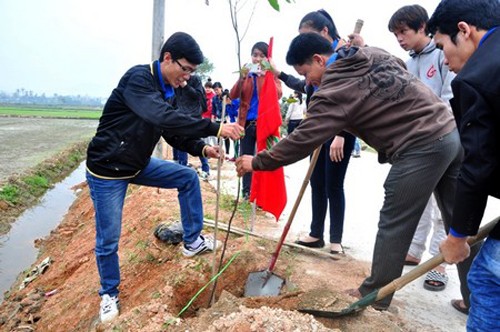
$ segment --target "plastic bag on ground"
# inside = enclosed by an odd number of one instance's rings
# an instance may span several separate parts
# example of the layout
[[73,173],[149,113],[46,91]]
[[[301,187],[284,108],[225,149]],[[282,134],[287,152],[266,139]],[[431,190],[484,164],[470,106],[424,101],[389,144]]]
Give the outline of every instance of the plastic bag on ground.
[[181,222],[179,221],[172,223],[160,223],[156,228],[154,232],[155,237],[161,241],[165,243],[174,245],[182,242],[183,238],[183,230]]

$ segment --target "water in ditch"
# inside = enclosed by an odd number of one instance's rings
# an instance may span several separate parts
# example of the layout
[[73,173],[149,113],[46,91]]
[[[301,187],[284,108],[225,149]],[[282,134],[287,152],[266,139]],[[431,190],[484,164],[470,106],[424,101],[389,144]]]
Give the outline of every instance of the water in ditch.
[[52,230],[56,228],[61,221],[76,197],[74,192],[71,187],[85,180],[85,163],[83,162],[78,168],[62,181],[58,183],[44,195],[38,205],[24,212],[13,225],[9,233],[0,237],[0,290],[2,294],[9,289],[16,279],[19,274],[30,267],[36,261],[38,254],[38,250],[34,245],[34,240],[46,237]]

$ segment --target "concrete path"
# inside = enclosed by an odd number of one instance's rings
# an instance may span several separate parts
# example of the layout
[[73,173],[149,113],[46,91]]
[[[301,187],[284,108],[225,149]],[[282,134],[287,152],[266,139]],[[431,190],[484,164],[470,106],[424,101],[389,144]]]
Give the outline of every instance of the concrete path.
[[[347,248],[346,253],[362,261],[371,262],[379,214],[383,201],[383,183],[391,166],[387,164],[382,165],[378,163],[376,153],[362,152],[362,158],[351,158],[345,181],[346,205],[346,213],[343,238],[343,245]],[[455,265],[449,265],[447,269],[449,280],[446,290],[439,292],[426,291],[423,287],[424,277],[417,279],[396,293],[394,299],[406,304],[400,308],[399,314],[408,320],[432,327],[432,331],[465,331],[465,327],[467,316],[454,309],[449,300],[461,298],[458,277]],[[288,219],[289,214],[297,197],[309,165],[309,159],[307,158],[285,168],[288,202],[279,222],[280,227],[276,229],[276,237],[280,236],[282,228]],[[310,187],[308,186],[291,227],[287,240],[291,242],[308,233],[311,219],[311,200]],[[500,200],[490,199],[483,221],[485,223],[500,215]],[[223,181],[223,191],[236,193],[234,186],[236,181]],[[231,178],[230,171],[235,171],[233,167],[225,168],[225,175]],[[430,254],[426,251],[423,260],[431,258]],[[405,267],[404,273],[408,272],[413,267]],[[325,230],[329,229],[328,215]],[[327,232],[325,238],[329,237]]]

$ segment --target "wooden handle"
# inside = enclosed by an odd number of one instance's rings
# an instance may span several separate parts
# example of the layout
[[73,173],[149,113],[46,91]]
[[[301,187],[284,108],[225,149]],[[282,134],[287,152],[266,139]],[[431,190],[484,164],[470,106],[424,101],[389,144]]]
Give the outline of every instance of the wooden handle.
[[362,28],[364,23],[364,21],[360,19],[358,19],[355,24],[355,27],[353,32],[357,34],[360,34]]
[[[410,282],[418,278],[427,272],[431,270],[444,262],[444,256],[440,253],[413,269],[409,272],[398,278],[394,280],[390,283],[380,289],[376,298],[376,301],[381,299],[391,294],[400,289]],[[479,229],[478,234],[475,236],[468,238],[467,243],[471,246],[481,241],[488,236],[490,232],[495,226],[500,219],[500,217],[498,217],[487,224]]]
[[294,218],[301,201],[304,193],[307,187],[311,176],[316,164],[319,155],[321,151],[322,145],[315,149],[311,158],[309,167],[307,172],[305,176],[301,187],[299,193],[290,213],[288,220],[284,227],[281,237],[279,241],[276,249],[272,256],[271,261],[269,265],[268,271],[272,272],[274,268],[282,246],[286,238],[290,228],[292,222]]

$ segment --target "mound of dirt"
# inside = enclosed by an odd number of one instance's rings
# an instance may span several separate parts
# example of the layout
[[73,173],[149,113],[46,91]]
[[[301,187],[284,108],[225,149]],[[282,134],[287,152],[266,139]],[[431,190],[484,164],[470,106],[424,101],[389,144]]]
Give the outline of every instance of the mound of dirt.
[[[0,308],[0,329],[7,331],[165,331],[328,331],[337,329],[343,331],[407,331],[415,329],[393,312],[378,312],[369,308],[358,314],[335,319],[319,319],[297,312],[299,308],[334,310],[342,309],[355,300],[346,295],[345,290],[356,287],[366,276],[369,270],[367,263],[357,261],[347,256],[337,259],[288,246],[283,247],[274,272],[287,281],[278,297],[243,297],[245,284],[249,273],[266,269],[276,244],[263,238],[230,233],[222,266],[233,260],[217,280],[215,303],[211,304],[213,264],[219,262],[221,250],[216,255],[208,254],[193,258],[184,258],[180,252],[181,247],[161,243],[152,235],[159,222],[174,222],[180,218],[176,190],[131,186],[127,195],[124,211],[120,251],[121,281],[120,290],[121,314],[114,322],[105,325],[98,322],[99,298],[97,294],[99,283],[94,254],[94,212],[88,189],[84,185],[82,191],[59,226],[48,238],[38,241],[41,252],[37,264],[48,256],[53,260],[46,272],[27,285],[26,289],[18,290],[22,275],[12,288]],[[215,216],[216,192],[208,182],[202,182],[205,216]],[[270,215],[257,211],[255,233],[282,227]],[[239,210],[233,221],[234,227],[245,228],[247,216]],[[219,212],[219,220],[228,221],[232,211],[223,208]],[[218,229],[217,240],[223,243],[227,233]],[[213,229],[206,227],[203,233],[213,233]]]

